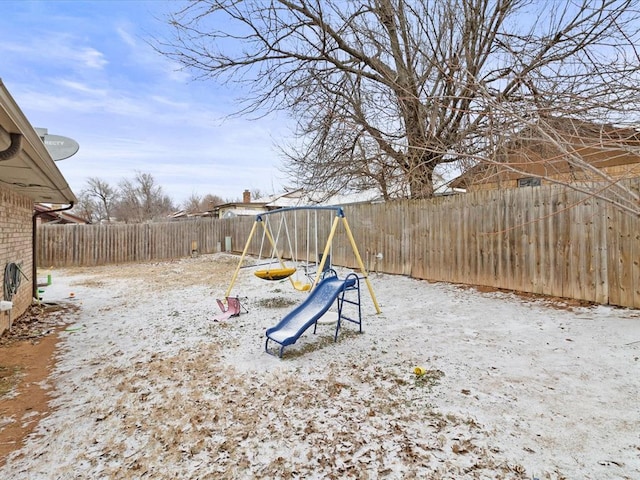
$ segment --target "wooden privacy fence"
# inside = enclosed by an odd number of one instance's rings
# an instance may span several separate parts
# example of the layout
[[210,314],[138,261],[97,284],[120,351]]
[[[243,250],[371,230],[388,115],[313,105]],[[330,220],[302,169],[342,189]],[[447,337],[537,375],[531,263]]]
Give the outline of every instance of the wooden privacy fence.
[[224,247],[225,238],[228,234],[228,227],[232,227],[231,222],[225,223],[211,219],[199,219],[190,221],[142,224],[67,225],[42,225],[37,228],[37,251],[38,265],[59,267],[74,266],[88,266],[134,262],[143,262],[185,257],[193,254],[194,250],[199,253],[209,253],[217,251]]
[[[640,219],[621,213],[606,202],[566,188],[545,186],[496,191],[487,191],[427,200],[398,201],[379,204],[345,206],[345,213],[362,257],[369,271],[408,275],[416,278],[484,286],[640,308]],[[43,225],[38,228],[38,265],[57,267],[152,261],[190,256],[194,244],[199,253],[211,253],[225,249],[230,239],[232,252],[242,252],[256,217],[230,219],[206,219],[142,225]],[[315,230],[313,221],[299,214],[295,219],[289,211],[286,221],[290,235],[289,239],[281,232],[277,245],[286,255],[305,262],[309,255],[306,245]],[[356,263],[345,233],[338,230],[331,252],[333,264],[355,267]],[[320,251],[328,235],[329,222],[324,219],[318,224]],[[247,251],[252,255],[260,254],[262,235],[259,229]],[[269,257],[272,253],[263,244],[262,257]],[[278,229],[272,217],[270,229]],[[316,248],[311,247],[311,256],[316,256]],[[285,242],[294,246],[292,253]],[[634,183],[636,190],[640,184],[639,180]]]
[[640,219],[620,212],[604,201],[594,199],[575,191],[551,186],[502,191],[469,193],[451,198],[360,206],[347,210],[359,243],[373,253],[381,253],[383,257],[379,264],[379,271],[409,275],[416,278],[484,286],[640,308]]

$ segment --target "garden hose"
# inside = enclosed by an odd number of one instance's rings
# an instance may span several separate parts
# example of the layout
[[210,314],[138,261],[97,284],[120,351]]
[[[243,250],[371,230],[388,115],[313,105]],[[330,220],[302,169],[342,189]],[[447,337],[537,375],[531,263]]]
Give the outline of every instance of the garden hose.
[[4,288],[4,300],[8,301],[12,301],[13,297],[16,293],[20,285],[21,281],[21,276],[25,276],[18,264],[12,262],[6,264],[4,272],[4,280],[3,284]]

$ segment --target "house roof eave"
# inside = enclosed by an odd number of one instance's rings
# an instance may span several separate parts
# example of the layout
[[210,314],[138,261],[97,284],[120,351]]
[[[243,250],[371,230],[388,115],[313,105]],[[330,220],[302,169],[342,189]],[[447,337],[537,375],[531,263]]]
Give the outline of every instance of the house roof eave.
[[0,79],[0,134],[4,137],[11,133],[22,135],[21,145],[17,153],[13,157],[0,162],[0,180],[10,188],[29,197],[35,202],[66,204],[76,203],[77,199],[37,133]]

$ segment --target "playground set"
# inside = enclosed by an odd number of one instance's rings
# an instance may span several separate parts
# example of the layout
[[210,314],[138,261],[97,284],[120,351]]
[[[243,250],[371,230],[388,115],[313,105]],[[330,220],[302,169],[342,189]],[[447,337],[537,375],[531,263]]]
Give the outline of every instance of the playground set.
[[[276,355],[270,345],[271,341],[278,345],[277,355],[282,358],[284,348],[295,343],[305,331],[313,325],[315,334],[319,320],[337,303],[337,317],[334,338],[336,342],[343,321],[356,323],[362,333],[362,323],[360,281],[364,279],[377,314],[380,309],[367,273],[342,207],[317,206],[313,207],[291,207],[258,214],[247,239],[246,243],[225,295],[226,304],[221,300],[216,300],[222,312],[215,320],[221,320],[240,315],[242,307],[238,297],[230,296],[241,269],[251,267],[265,267],[253,272],[257,277],[266,280],[288,280],[296,290],[309,292],[309,296],[289,313],[276,325],[266,330],[265,352]],[[344,228],[361,275],[351,273],[341,280],[331,265],[331,257],[333,241],[340,225]],[[242,266],[259,226],[262,230],[258,262],[262,260],[266,240],[271,251],[269,260],[263,264]],[[319,224],[318,215],[324,212],[334,213],[322,253],[318,250]],[[298,234],[298,214],[305,216],[306,234],[301,240]],[[356,314],[346,315],[345,304],[355,307]],[[293,217],[293,236],[291,231],[287,217]],[[299,254],[301,250],[305,252],[304,263]],[[293,262],[294,266],[286,265],[287,258]],[[312,244],[315,251],[312,257]]]

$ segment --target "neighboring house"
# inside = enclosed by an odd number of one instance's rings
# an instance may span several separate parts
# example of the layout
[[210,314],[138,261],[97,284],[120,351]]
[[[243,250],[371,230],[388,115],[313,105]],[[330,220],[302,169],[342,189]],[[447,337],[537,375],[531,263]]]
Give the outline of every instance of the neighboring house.
[[370,203],[382,201],[379,193],[374,190],[352,194],[336,195],[327,198],[322,193],[314,192],[306,192],[301,188],[272,195],[251,201],[249,191],[245,189],[242,202],[219,205],[214,208],[213,216],[217,218],[232,218],[238,216],[255,216],[260,213],[282,208],[324,206],[339,206],[360,203]]
[[37,214],[36,221],[37,219],[37,225],[46,224],[89,224],[90,222],[85,219],[73,214],[69,213],[66,211],[61,211],[56,207],[49,207],[39,203],[34,205],[34,209]]
[[253,216],[268,210],[266,202],[262,199],[251,202],[251,195],[249,190],[245,190],[243,193],[243,197],[241,202],[231,202],[215,206],[211,212],[211,215],[216,218],[232,218],[238,216]]
[[376,203],[384,201],[378,190],[374,189],[353,193],[339,194],[328,196],[323,192],[307,192],[302,189],[298,189],[284,194],[266,205],[271,209],[289,207],[337,206],[351,205],[365,203]]
[[0,80],[0,262],[3,272],[3,295],[0,307],[0,332],[4,331],[12,321],[24,313],[31,304],[37,289],[35,275],[36,268],[34,247],[38,212],[34,212],[34,203],[39,202],[72,206],[77,200],[46,148],[41,139]]
[[266,206],[267,199],[263,200],[262,199],[251,202],[251,193],[247,189],[243,193],[243,199],[239,202],[233,202],[217,205],[210,210],[197,212],[188,212],[184,210],[177,211],[167,216],[172,220],[184,220],[196,218],[232,218],[238,216],[253,216],[268,210]]
[[568,183],[602,181],[607,177],[611,179],[631,178],[640,176],[640,132],[634,129],[591,123],[568,118],[554,118],[545,119],[544,127],[523,130],[513,139],[497,150],[492,160],[478,164],[451,182],[451,188],[463,188],[469,191],[501,189],[543,185],[547,183]]

